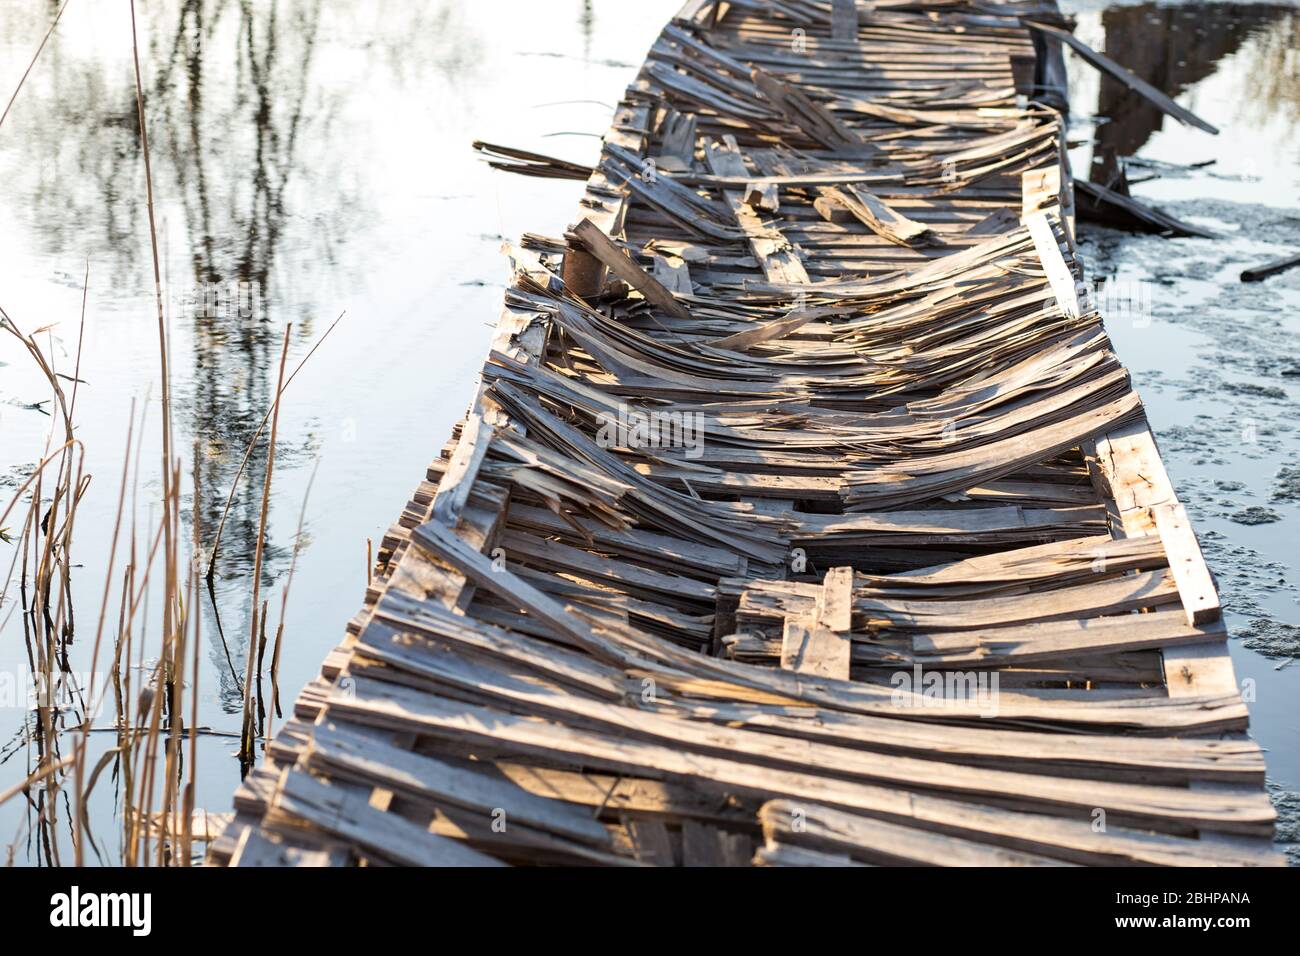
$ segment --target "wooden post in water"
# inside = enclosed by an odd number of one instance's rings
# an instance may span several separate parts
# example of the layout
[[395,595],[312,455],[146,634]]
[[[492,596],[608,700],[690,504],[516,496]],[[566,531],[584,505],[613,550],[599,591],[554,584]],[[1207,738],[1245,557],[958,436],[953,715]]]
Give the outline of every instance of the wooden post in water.
[[600,292],[604,266],[576,237],[566,236],[566,250],[563,262],[562,277],[567,289],[574,294],[582,298],[592,298]]

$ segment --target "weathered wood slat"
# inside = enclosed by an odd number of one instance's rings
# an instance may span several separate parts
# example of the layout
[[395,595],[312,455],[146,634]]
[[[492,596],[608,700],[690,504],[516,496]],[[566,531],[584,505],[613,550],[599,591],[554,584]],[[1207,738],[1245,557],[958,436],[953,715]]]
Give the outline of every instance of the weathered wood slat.
[[[1078,818],[1033,815],[903,792],[863,783],[766,768],[747,762],[680,751],[678,747],[643,743],[515,717],[500,712],[450,704],[391,685],[377,698],[359,696],[337,701],[343,712],[397,728],[418,726],[427,733],[484,745],[509,744],[517,753],[560,756],[614,772],[643,775],[646,769],[708,789],[771,799],[782,797],[811,800],[842,809],[864,811],[887,818],[914,819],[979,834],[1002,845],[1034,844],[1070,860],[1084,854],[1153,862],[1179,852],[1181,840],[1128,833],[1116,826],[1097,834],[1085,809]],[[1271,826],[1271,807],[1262,791],[1254,800],[1223,801],[1221,797],[1184,791],[1179,800],[1196,817],[1212,817],[1218,825],[1251,834]],[[1096,806],[1082,790],[1078,795],[1080,806]],[[1221,854],[1207,847],[1206,863]],[[1200,854],[1188,847],[1180,849],[1192,859]],[[1180,791],[1166,788],[1163,795],[1174,798]],[[1037,822],[1031,831],[1021,829],[1032,818]]]
[[1210,623],[1220,618],[1221,610],[1217,592],[1183,505],[1179,503],[1155,505],[1152,510],[1160,538],[1168,558],[1189,623],[1195,625]]
[[[744,192],[727,190],[725,196],[768,280],[780,283],[808,283],[808,275],[800,259],[790,244],[777,229],[763,224],[759,216],[745,200]],[[713,142],[706,143],[705,154],[707,163],[716,174],[744,179],[748,174],[736,145]]]
[[643,294],[647,300],[675,317],[690,320],[690,313],[659,281],[634,262],[589,219],[584,219],[572,230],[588,251],[619,277]]
[[488,774],[421,755],[348,730],[344,725],[326,724],[315,728],[306,764],[313,769],[341,771],[396,790],[478,811],[490,819],[494,810],[500,809],[508,813],[507,832],[511,822],[546,831],[559,836],[602,847],[611,846],[611,835],[583,809],[530,794],[507,779],[492,779]]
[[1071,46],[1086,61],[1140,94],[1164,112],[1189,125],[1194,126],[1212,134],[1218,134],[1218,129],[1175,102],[1165,94],[1133,73],[1102,54],[1092,49],[1068,31],[1040,22],[1028,21],[1029,26]]
[[765,803],[758,813],[769,848],[793,846],[854,859],[896,864],[959,866],[1058,866],[1066,864],[1048,857],[1014,851],[949,836],[940,835],[837,811],[821,806],[779,800]]
[[353,789],[324,783],[302,772],[289,769],[280,782],[274,805],[275,812],[292,815],[388,860],[413,866],[500,866],[498,861],[448,838],[431,833],[397,815],[371,807],[365,795]]
[[878,235],[897,245],[908,247],[933,241],[936,236],[931,229],[902,215],[877,196],[852,184],[846,184],[842,187],[822,187],[819,191],[825,199],[849,211],[851,215]]

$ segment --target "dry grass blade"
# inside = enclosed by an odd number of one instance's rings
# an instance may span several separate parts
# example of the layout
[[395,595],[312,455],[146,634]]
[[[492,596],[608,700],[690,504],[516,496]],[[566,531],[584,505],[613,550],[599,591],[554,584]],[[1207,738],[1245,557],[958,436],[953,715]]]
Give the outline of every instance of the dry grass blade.
[[59,772],[71,765],[76,758],[72,755],[59,761],[46,765],[36,772],[30,775],[22,782],[0,793],[0,806],[5,803],[14,796],[27,791],[32,787],[54,774]]
[[269,740],[272,736],[274,717],[280,716],[281,712],[279,695],[279,669],[283,635],[289,596],[296,570],[297,561],[302,549],[302,541],[308,502],[314,484],[320,461],[319,456],[314,465],[303,496],[289,569],[283,591],[279,622],[277,626],[273,648],[270,674],[271,680],[272,716],[268,721],[266,736]]
[[276,397],[271,407],[271,425],[258,528],[254,552],[252,591],[253,622],[249,641],[247,665],[244,688],[243,722],[241,730],[240,761],[246,767],[251,766],[255,756],[255,743],[253,727],[253,681],[259,645],[258,607],[266,528],[268,520],[281,397],[283,393],[287,356],[292,323],[286,325],[280,360]]
[[69,0],[64,0],[49,28],[43,38],[28,66],[0,116],[0,126],[1,128],[26,80],[49,39],[61,19],[62,15],[68,4]]

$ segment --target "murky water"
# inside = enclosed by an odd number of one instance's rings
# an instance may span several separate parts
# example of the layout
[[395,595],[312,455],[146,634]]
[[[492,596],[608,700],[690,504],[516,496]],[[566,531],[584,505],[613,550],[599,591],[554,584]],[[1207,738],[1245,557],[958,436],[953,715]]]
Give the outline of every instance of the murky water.
[[[290,322],[292,365],[343,311],[344,319],[290,387],[284,404],[263,593],[278,603],[293,552],[300,507],[314,474],[289,605],[281,680],[286,703],[315,672],[363,597],[367,538],[377,543],[466,406],[497,315],[505,270],[498,244],[527,230],[557,235],[572,218],[579,186],[493,173],[468,150],[475,137],[590,162],[617,98],[678,0],[570,2],[473,3],[174,0],[140,5],[141,54],[170,327],[178,449],[197,446],[201,523],[214,527],[243,453],[270,400],[283,332]],[[1111,331],[1146,400],[1173,478],[1191,507],[1230,610],[1239,675],[1256,681],[1252,723],[1281,792],[1300,789],[1300,665],[1281,667],[1297,654],[1297,503],[1296,355],[1300,270],[1251,287],[1235,281],[1240,268],[1300,247],[1300,77],[1295,9],[1258,5],[1080,6],[1080,33],[1223,128],[1217,138],[1164,121],[1072,61],[1077,139],[1092,140],[1091,114],[1123,116],[1097,128],[1102,141],[1156,161],[1217,163],[1141,185],[1134,192],[1225,233],[1221,240],[1164,240],[1083,228],[1093,274],[1149,284],[1151,311],[1111,320]],[[158,362],[150,254],[126,5],[73,1],[0,131],[0,304],[26,332],[51,324],[49,349],[68,372],[75,356],[86,267],[89,284],[77,419],[94,483],[79,516],[74,551],[78,592],[97,610],[130,409],[151,406],[142,461],[156,461]],[[236,736],[250,619],[251,558],[263,461],[254,459],[228,522],[218,564],[216,605],[204,603],[200,724]],[[7,337],[0,338],[0,498],[5,498],[41,455],[50,428],[46,384]],[[58,3],[0,0],[0,92],[6,100],[53,17]],[[202,737],[198,804],[224,811],[239,774],[234,736]],[[24,777],[33,758],[22,701],[0,701],[0,791]],[[28,833],[34,812],[18,798],[0,808],[0,848],[15,838],[14,863],[44,862],[46,850]],[[10,607],[0,607],[0,673],[26,675],[27,655]],[[115,859],[113,787],[98,786],[92,818],[106,862]],[[73,644],[73,667],[89,668],[89,639]],[[146,464],[141,503],[161,486]],[[1071,156],[1077,172],[1087,171],[1088,147]]]

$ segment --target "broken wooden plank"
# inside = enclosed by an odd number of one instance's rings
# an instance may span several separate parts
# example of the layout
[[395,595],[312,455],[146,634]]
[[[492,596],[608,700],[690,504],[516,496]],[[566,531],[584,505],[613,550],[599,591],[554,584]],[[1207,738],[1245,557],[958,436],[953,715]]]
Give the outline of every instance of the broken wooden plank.
[[471,412],[466,424],[433,503],[433,516],[448,527],[454,527],[469,497],[470,490],[487,455],[494,433],[493,427],[484,423],[481,414]]
[[670,172],[686,172],[693,168],[696,140],[697,118],[693,113],[681,113],[675,110],[669,109],[665,113],[660,126],[658,147],[652,159],[660,169]]
[[1053,165],[1026,172],[1022,177],[1022,216],[1026,216],[1055,205],[1059,205],[1062,189],[1060,166]]
[[1242,271],[1239,278],[1244,282],[1256,282],[1300,265],[1300,253],[1278,259],[1259,266],[1249,268]]
[[[807,272],[790,242],[774,227],[764,225],[756,213],[744,200],[743,193],[727,190],[725,194],[740,227],[745,235],[767,278],[774,283],[806,284],[809,280]],[[744,177],[748,174],[738,148],[734,143],[722,143],[712,141],[706,144],[706,160],[715,173],[733,177]]]
[[857,40],[859,24],[855,0],[832,0],[832,38],[837,41],[853,41]]
[[737,351],[742,351],[755,345],[779,339],[796,331],[811,321],[825,316],[829,310],[810,309],[795,312],[783,317],[711,342],[714,347]]
[[831,196],[822,194],[814,200],[814,207],[817,212],[825,221],[833,223],[844,223],[858,220],[852,211]]
[[1217,234],[1210,230],[1187,222],[1129,196],[1095,183],[1075,180],[1075,189],[1080,198],[1078,204],[1079,213],[1082,218],[1110,225],[1176,235],[1203,238],[1216,238]]
[[749,186],[743,196],[744,202],[756,211],[774,214],[779,211],[779,189],[775,184],[756,182]]
[[879,198],[859,187],[851,184],[840,187],[823,187],[819,190],[823,197],[848,210],[852,215],[875,233],[898,245],[908,247],[935,242],[937,238],[931,229],[904,216]]
[[781,655],[781,668],[807,674],[845,680],[849,679],[852,642],[849,634],[853,608],[852,587],[853,573],[850,567],[840,567],[827,572],[815,612],[806,618],[787,618],[784,628]]
[[593,255],[616,275],[645,296],[648,301],[676,317],[689,320],[691,314],[660,282],[643,269],[588,219],[584,219],[573,228],[573,233]]
[[756,67],[751,70],[750,78],[763,95],[792,123],[827,148],[850,151],[865,155],[875,154],[878,150],[864,140],[829,110],[814,101],[799,89],[784,82],[762,69]]
[[281,780],[273,810],[293,815],[332,835],[352,842],[391,861],[413,866],[460,866],[493,867],[502,865],[497,860],[446,837],[434,834],[395,814],[376,809],[357,790],[329,784],[300,771],[288,769]]
[[1129,70],[1102,54],[1094,50],[1070,32],[1051,25],[1026,19],[1026,25],[1068,45],[1088,63],[1111,76],[1157,106],[1160,110],[1184,123],[1214,134],[1219,132],[1218,128],[1205,121]]
[[595,171],[590,167],[527,150],[479,141],[473,141],[472,148],[485,157],[492,168],[513,173],[544,178],[568,179],[586,181]]
[[675,296],[680,295],[688,296],[694,293],[694,287],[690,277],[689,267],[684,259],[662,255],[654,255],[652,275],[666,289]]
[[353,777],[401,792],[479,812],[488,818],[499,807],[508,813],[510,821],[579,842],[607,848],[611,846],[611,834],[584,809],[530,794],[507,779],[494,779],[490,773],[417,754],[336,723],[324,723],[314,732],[306,761],[308,768],[321,771],[340,770]]
[[245,829],[229,862],[232,867],[274,868],[295,867],[334,867],[347,865],[349,855],[343,847],[315,848],[297,845],[281,837],[266,833],[258,828],[250,827]]
[[834,810],[827,807],[787,800],[778,800],[765,803],[758,814],[769,848],[775,844],[807,848],[826,853],[840,854],[859,861],[895,865],[993,866],[1063,866],[1062,861],[1039,855],[1011,850],[970,840],[938,835],[896,824]]
[[1221,617],[1221,608],[1215,585],[1183,505],[1177,501],[1155,505],[1152,509],[1157,529],[1177,584],[1180,598],[1190,624],[1201,625],[1216,621]]
[[853,610],[853,567],[838,567],[827,571],[818,605],[818,618],[823,625],[838,633],[847,633],[851,628],[851,621]]

